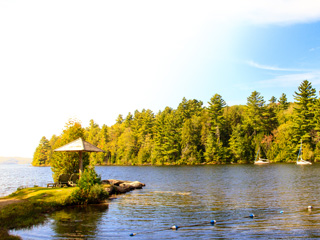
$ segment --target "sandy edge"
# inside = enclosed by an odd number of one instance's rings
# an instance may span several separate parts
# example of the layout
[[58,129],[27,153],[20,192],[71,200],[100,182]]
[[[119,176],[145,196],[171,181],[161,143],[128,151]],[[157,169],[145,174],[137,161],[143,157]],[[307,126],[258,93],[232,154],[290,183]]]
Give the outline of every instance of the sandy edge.
[[10,204],[22,202],[24,200],[16,199],[0,199],[0,210],[4,207]]

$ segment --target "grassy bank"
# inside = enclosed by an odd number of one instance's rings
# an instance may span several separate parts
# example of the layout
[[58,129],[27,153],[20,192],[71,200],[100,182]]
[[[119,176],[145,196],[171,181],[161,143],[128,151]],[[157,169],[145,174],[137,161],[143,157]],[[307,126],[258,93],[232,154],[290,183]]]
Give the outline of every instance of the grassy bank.
[[21,239],[18,237],[8,235],[8,230],[15,229],[27,228],[44,222],[47,214],[60,209],[63,207],[77,204],[72,199],[72,192],[79,188],[50,188],[36,187],[30,188],[20,189],[6,197],[0,198],[0,239]]

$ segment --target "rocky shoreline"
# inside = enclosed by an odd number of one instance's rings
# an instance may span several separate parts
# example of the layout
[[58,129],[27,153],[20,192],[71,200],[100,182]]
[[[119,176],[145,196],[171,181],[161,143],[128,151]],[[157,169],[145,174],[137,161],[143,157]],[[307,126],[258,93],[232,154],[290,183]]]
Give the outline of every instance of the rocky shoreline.
[[110,179],[108,180],[102,180],[102,184],[105,185],[104,189],[108,192],[109,196],[116,194],[123,194],[131,191],[137,189],[142,189],[145,185],[145,184],[138,181],[130,181],[120,180]]

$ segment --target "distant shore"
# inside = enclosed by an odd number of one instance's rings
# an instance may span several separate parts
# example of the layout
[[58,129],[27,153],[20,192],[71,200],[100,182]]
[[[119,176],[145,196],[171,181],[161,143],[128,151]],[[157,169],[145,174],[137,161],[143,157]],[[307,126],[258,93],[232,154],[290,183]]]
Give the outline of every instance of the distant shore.
[[0,157],[0,164],[31,164],[32,162],[32,158],[15,157]]

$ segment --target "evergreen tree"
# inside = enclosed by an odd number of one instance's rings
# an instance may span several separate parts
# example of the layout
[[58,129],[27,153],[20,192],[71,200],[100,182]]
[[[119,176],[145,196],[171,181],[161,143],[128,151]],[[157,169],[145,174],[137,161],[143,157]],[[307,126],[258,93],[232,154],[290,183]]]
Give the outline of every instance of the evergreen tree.
[[154,117],[154,115],[152,111],[148,109],[148,110],[143,109],[142,112],[136,111],[135,112],[133,120],[131,126],[133,133],[136,138],[137,143],[136,144],[136,154],[137,154],[141,146],[144,142],[146,137],[150,135],[152,138],[153,133]]
[[316,96],[316,91],[308,80],[304,80],[298,88],[299,92],[295,91],[294,97],[295,101],[294,110],[294,129],[295,127],[294,142],[298,143],[302,137],[303,142],[307,142],[310,143],[311,141],[310,135],[312,130],[315,128],[314,116],[315,112],[314,110],[317,97]]
[[184,122],[182,130],[181,145],[182,148],[181,157],[179,164],[199,164],[201,161],[201,156],[202,158],[201,151],[201,117],[195,116],[194,116],[190,119],[188,119]]
[[268,105],[265,110],[263,122],[265,126],[265,129],[264,134],[270,135],[274,129],[276,129],[278,126],[277,111],[277,107],[275,103],[276,102],[273,102]]
[[189,119],[193,116],[200,116],[203,109],[202,107],[203,103],[202,101],[199,101],[195,99],[187,101],[184,97],[182,101],[179,105],[177,109],[177,116],[179,116],[180,121],[183,122],[187,119]]
[[277,100],[273,95],[269,101],[269,104],[275,104]]
[[157,165],[172,164],[176,163],[179,158],[181,154],[181,129],[179,117],[176,112],[172,109],[168,107],[164,111],[158,113],[155,119],[155,123],[154,127],[155,131],[154,136],[154,146],[152,154],[152,163]]
[[215,94],[210,100],[208,109],[210,120],[211,127],[211,131],[215,134],[218,140],[220,141],[220,133],[221,129],[224,124],[224,117],[223,112],[224,114],[224,108],[226,105],[225,101],[222,98],[219,94]]
[[287,101],[286,93],[285,95],[283,92],[278,102],[279,103],[279,107],[281,110],[285,110],[288,109],[289,103]]
[[117,120],[116,118],[116,123],[119,124],[121,124],[123,121],[123,116],[120,114],[119,113]]
[[264,121],[263,122],[265,115],[265,103],[264,99],[260,94],[259,92],[254,91],[247,99],[247,106],[245,110],[245,119],[244,125],[245,123],[247,129],[251,129],[253,130],[252,134],[257,136],[257,133],[262,132],[265,130]]
[[230,150],[233,156],[232,161],[232,162],[247,163],[253,161],[252,148],[252,144],[250,140],[250,138],[246,133],[246,132],[240,124],[235,127],[233,131],[229,143],[230,141]]
[[206,148],[204,155],[205,155],[206,162],[217,163],[225,162],[226,159],[224,146],[227,146],[228,144],[227,132],[225,128],[224,109],[226,106],[225,102],[219,94],[215,94],[210,100],[208,108],[210,130],[207,137]]
[[41,139],[39,144],[34,154],[32,164],[34,166],[49,165],[50,163],[50,151],[51,149],[50,144],[46,137],[44,135]]
[[133,114],[132,116],[131,112],[129,112],[125,120],[125,125],[126,127],[130,127],[133,119]]

